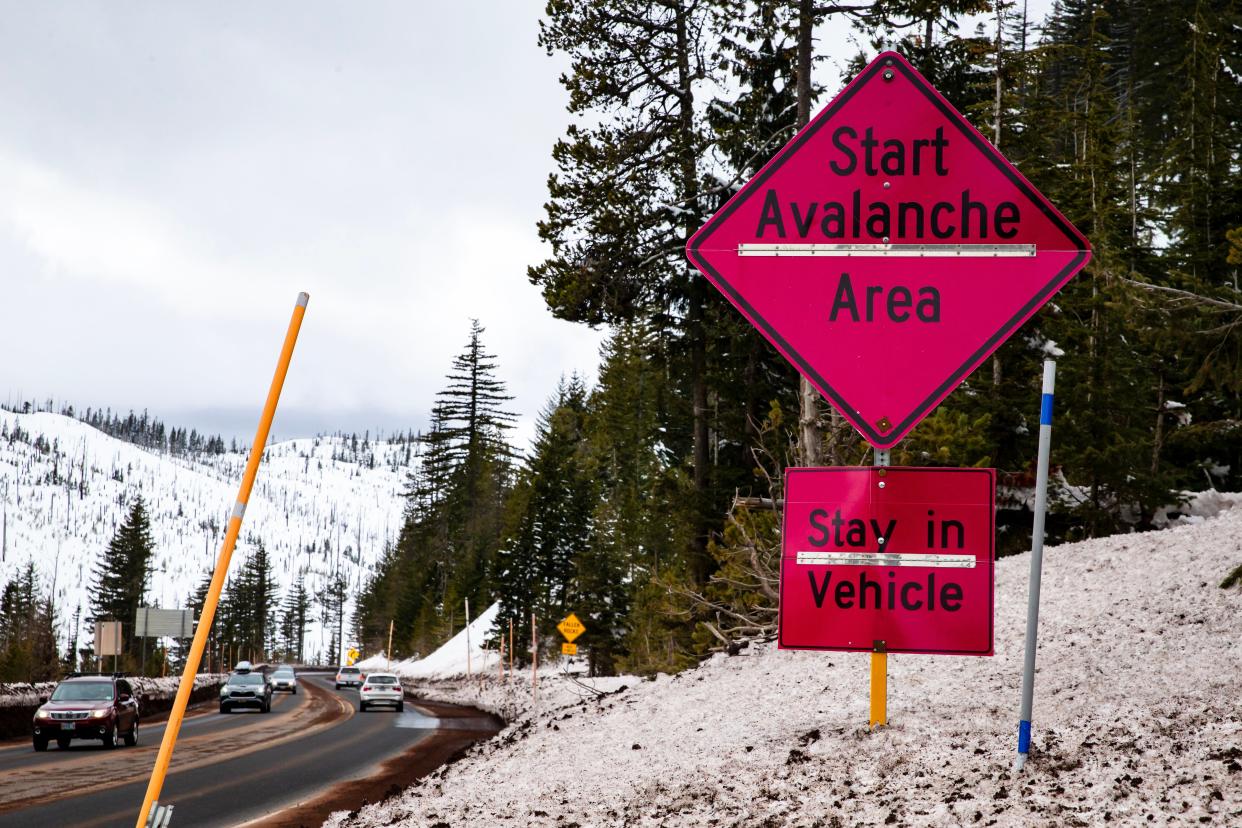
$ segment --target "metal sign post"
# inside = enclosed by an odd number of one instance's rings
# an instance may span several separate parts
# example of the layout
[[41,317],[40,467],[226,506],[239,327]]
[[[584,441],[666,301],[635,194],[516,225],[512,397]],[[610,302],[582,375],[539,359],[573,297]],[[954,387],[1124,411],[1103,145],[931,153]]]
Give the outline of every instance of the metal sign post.
[[989,656],[993,654],[996,475],[994,469],[890,467],[880,451],[874,466],[787,468],[785,474],[778,637],[780,649],[869,652],[871,667],[870,726],[887,725],[887,656],[894,653]]
[[[874,641],[874,648],[870,658],[870,706],[869,727],[873,729],[887,724],[887,655],[886,642],[880,638]],[[892,458],[889,449],[873,448],[873,462],[876,467],[888,467]]]
[[1045,360],[1043,372],[1037,470],[1031,553],[1025,652],[1020,711],[1018,750],[1014,765],[1015,772],[1022,770],[1029,754],[1033,701],[1033,687],[1037,645],[1038,622],[1048,482],[1056,364],[1054,360]]

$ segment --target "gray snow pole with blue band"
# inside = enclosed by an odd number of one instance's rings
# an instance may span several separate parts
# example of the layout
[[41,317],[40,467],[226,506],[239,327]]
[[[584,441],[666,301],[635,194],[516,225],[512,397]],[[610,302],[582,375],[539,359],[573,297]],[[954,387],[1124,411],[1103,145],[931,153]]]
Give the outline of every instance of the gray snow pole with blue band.
[[1047,504],[1047,490],[1056,362],[1047,359],[1044,363],[1037,465],[1028,601],[1028,609],[1017,757],[1014,767],[1015,771],[1021,770],[1029,754],[1033,700],[1033,689],[1037,642],[1038,622],[1046,508]]

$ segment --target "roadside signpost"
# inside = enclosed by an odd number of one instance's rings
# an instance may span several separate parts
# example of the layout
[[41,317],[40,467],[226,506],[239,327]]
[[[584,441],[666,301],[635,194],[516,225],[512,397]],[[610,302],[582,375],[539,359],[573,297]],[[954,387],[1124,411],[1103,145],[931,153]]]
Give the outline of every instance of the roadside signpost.
[[189,637],[194,631],[196,624],[192,609],[166,609],[138,607],[136,617],[135,629],[137,637],[169,637],[181,639]]
[[183,640],[193,632],[195,622],[192,609],[164,609],[138,606],[135,621],[135,636],[140,639],[141,655],[140,675],[145,675],[146,637],[171,637]]
[[994,470],[889,468],[889,451],[1088,262],[1092,253],[1086,238],[899,54],[885,51],[872,62],[691,237],[687,257],[876,450],[872,468],[787,469],[778,629],[781,648],[872,651],[872,725],[886,724],[886,662],[888,652],[992,655]]
[[585,626],[580,621],[575,614],[571,613],[557,625],[557,628],[569,643],[573,643],[585,630]]
[[118,657],[122,654],[123,646],[122,624],[118,621],[96,621],[94,631],[94,647],[100,670],[102,673],[103,658],[109,655],[113,656],[113,667],[116,672]]
[[991,655],[993,651],[993,594],[995,471],[990,469],[837,467],[788,469],[786,473],[778,630],[780,648],[958,655]]
[[900,55],[887,51],[875,59],[688,241],[688,258],[875,448],[890,449],[1088,262],[1091,248],[1084,237]]

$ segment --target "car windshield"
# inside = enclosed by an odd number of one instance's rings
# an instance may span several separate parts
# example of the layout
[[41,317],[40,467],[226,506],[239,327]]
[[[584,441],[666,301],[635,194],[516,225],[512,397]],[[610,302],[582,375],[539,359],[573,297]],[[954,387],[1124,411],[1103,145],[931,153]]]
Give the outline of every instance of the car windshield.
[[263,677],[258,674],[251,673],[233,676],[230,680],[230,684],[246,686],[251,685],[259,685],[263,683]]
[[395,684],[396,680],[394,676],[386,675],[373,675],[368,679],[368,683],[382,685],[388,685]]
[[346,674],[356,674],[360,673],[360,669],[355,667],[345,667],[341,669],[341,673]]
[[294,671],[292,668],[286,667],[279,667],[274,672],[275,675],[293,675]]
[[51,701],[110,701],[113,697],[113,690],[111,682],[81,682],[79,683],[65,683],[58,686],[51,696]]

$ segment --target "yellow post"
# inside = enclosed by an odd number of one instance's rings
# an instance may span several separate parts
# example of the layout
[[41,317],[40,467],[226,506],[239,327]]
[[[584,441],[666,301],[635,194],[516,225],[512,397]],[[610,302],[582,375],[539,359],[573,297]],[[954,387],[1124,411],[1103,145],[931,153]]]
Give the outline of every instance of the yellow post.
[[870,689],[870,727],[886,726],[887,667],[887,652],[873,652],[871,656]]
[[309,298],[305,292],[299,294],[286,335],[230,520],[184,670],[135,828],[145,828],[152,808],[159,798],[207,639],[247,504],[266,442]]

